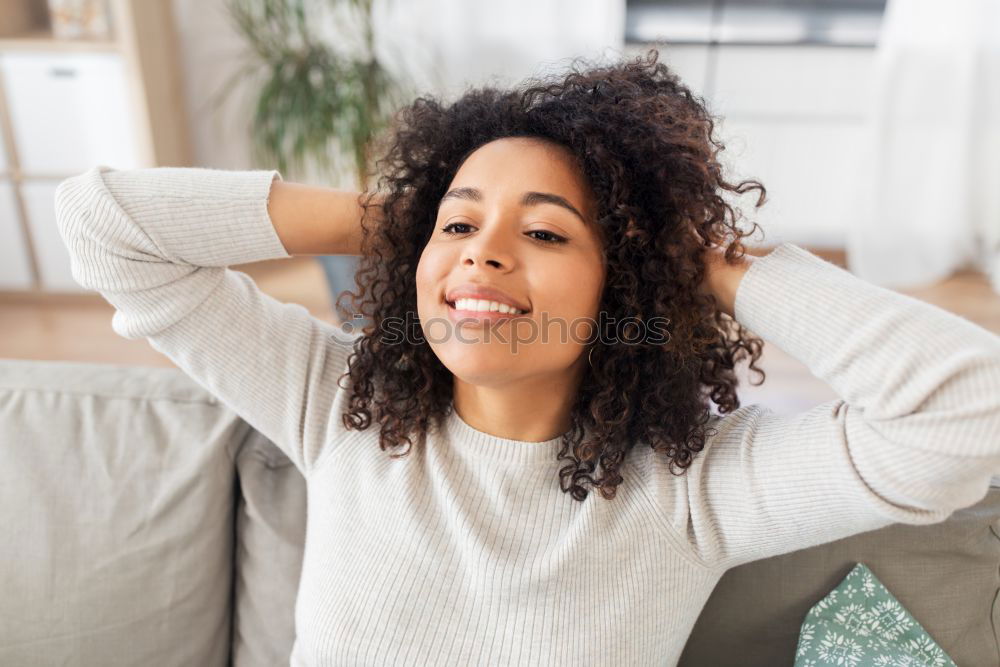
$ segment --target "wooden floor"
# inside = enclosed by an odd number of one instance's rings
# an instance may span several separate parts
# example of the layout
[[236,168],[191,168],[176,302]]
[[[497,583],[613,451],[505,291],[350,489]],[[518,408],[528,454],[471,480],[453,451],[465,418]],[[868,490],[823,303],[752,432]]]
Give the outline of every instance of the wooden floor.
[[[112,307],[98,295],[75,295],[63,298],[49,296],[30,298],[23,294],[0,293],[0,358],[80,361],[147,366],[173,366],[172,362],[151,348],[145,340],[126,340],[111,330]],[[811,374],[806,367],[772,345],[766,345],[761,365],[768,376],[762,387],[742,386],[741,397],[742,404],[761,403],[783,413],[799,411],[836,396],[830,388]],[[333,323],[337,322],[321,265],[312,257],[297,257],[286,260],[265,262],[237,267],[251,275],[265,292],[280,300],[300,303],[321,319]],[[960,273],[932,287],[901,291],[956,313],[1000,335],[1000,296],[991,289],[985,276],[975,273]],[[842,253],[812,250],[839,265],[844,266]]]
[[[45,295],[38,299],[22,294],[0,293],[0,358],[67,360],[122,364],[173,367],[173,363],[154,349],[144,340],[130,340],[119,336],[111,329],[111,320],[114,310],[99,294]],[[329,322],[337,322],[321,266],[313,257],[296,257],[286,260],[244,265],[235,267],[250,274],[264,291],[280,300],[301,303],[316,316]]]

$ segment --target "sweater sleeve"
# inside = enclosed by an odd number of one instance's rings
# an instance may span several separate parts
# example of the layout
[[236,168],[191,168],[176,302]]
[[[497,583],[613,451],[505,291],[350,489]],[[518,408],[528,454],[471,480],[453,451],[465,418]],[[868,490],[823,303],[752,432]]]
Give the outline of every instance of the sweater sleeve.
[[646,448],[641,460],[654,511],[678,540],[707,566],[724,568],[825,543],[895,523],[930,524],[944,521],[956,510],[976,504],[986,496],[992,476],[1000,474],[1000,337],[964,318],[904,294],[872,284],[787,241],[755,261],[741,280],[735,299],[736,321],[803,363],[841,397],[794,415],[780,415],[761,405],[742,406],[728,415],[714,416],[708,442],[681,477],[672,475],[662,456]]
[[280,448],[306,478],[329,446],[339,417],[332,409],[339,377],[345,372],[354,337],[315,317],[299,304],[280,302],[262,292],[247,274],[226,267],[235,264],[289,257],[268,215],[267,204],[272,181],[281,177],[277,171],[239,171],[193,168],[163,168],[120,170],[99,166],[61,182],[54,196],[58,228],[71,257],[72,276],[84,287],[98,291],[116,310],[111,321],[115,332],[128,339],[146,338],[150,344]]

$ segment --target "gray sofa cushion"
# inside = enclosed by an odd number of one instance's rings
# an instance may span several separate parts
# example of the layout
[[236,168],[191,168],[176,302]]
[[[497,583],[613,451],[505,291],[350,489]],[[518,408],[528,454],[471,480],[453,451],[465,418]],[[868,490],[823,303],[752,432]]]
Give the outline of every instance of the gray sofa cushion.
[[236,462],[241,493],[236,512],[236,569],[233,629],[233,667],[268,667],[288,664],[295,637],[294,610],[302,564],[306,524],[306,482],[290,459],[267,438],[254,430],[238,452]]
[[227,666],[230,653],[230,612],[233,534],[234,454],[250,427],[177,369],[1,359],[0,364],[0,523],[5,529],[0,564],[0,665]]
[[858,561],[865,564],[959,666],[1000,665],[1000,574],[1000,488],[992,487],[980,503],[956,512],[944,522],[923,526],[898,524],[764,560],[747,563],[726,572],[706,604],[692,632],[679,663],[681,667],[709,665],[771,666],[793,665],[800,626],[810,608],[837,586]]

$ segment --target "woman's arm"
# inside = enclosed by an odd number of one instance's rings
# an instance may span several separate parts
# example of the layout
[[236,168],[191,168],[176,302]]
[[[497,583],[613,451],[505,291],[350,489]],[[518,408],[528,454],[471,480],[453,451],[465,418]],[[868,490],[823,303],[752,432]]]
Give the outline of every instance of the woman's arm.
[[[292,183],[276,180],[271,187],[268,205],[268,212],[279,237],[290,255],[361,255],[361,220],[364,209],[359,202],[360,192],[342,190]],[[380,213],[379,208],[369,206],[369,215],[379,219]]]
[[[111,327],[125,338],[146,338],[151,345],[282,449],[305,477],[342,438],[340,376],[345,372],[354,337],[312,315],[300,304],[279,302],[261,291],[246,273],[230,269],[230,265],[290,257],[268,215],[270,189],[281,179],[277,171],[237,171],[191,168],[164,168],[121,170],[97,167],[60,183],[55,198],[58,227],[70,255],[73,276],[82,286],[99,291],[116,309]],[[286,233],[304,243],[299,249],[316,250],[349,234],[323,232],[323,220],[344,221],[335,214],[313,221],[309,211],[320,212],[324,208],[294,196],[277,214]]]
[[924,524],[941,522],[958,509],[971,506],[986,496],[992,476],[1000,475],[1000,337],[959,316],[909,296],[867,282],[793,244],[783,243],[766,255],[753,258],[738,283],[734,303],[735,318],[743,326],[803,363],[815,376],[827,382],[840,397],[798,414],[783,415],[757,404],[744,406],[711,422],[714,432],[682,476],[674,477],[662,456],[645,447],[636,460],[637,473],[647,478],[653,505],[679,540],[707,566],[723,568],[832,541],[894,523]]

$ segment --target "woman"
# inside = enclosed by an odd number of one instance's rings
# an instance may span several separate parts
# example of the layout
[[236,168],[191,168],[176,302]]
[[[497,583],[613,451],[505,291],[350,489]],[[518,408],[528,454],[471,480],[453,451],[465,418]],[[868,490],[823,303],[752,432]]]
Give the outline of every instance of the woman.
[[[981,500],[1000,464],[1000,337],[942,309],[868,283],[790,243],[759,257],[745,254],[734,214],[719,193],[765,189],[758,182],[728,183],[723,177],[710,114],[652,52],[646,57],[502,90],[474,89],[449,106],[421,97],[405,110],[383,160],[380,187],[366,196],[285,183],[276,172],[168,168],[127,171],[98,167],[64,182],[56,195],[59,223],[79,283],[100,291],[117,309],[112,325],[122,337],[143,337],[282,448],[308,480],[308,520],[292,664],[675,664],[706,599],[723,573],[733,566],[900,522],[929,525]],[[321,253],[363,255],[360,295],[375,325],[352,335],[264,294],[231,264]],[[747,331],[759,333],[804,363],[843,396],[792,417],[755,405],[739,407],[734,364],[742,357],[758,360],[762,342]]]

